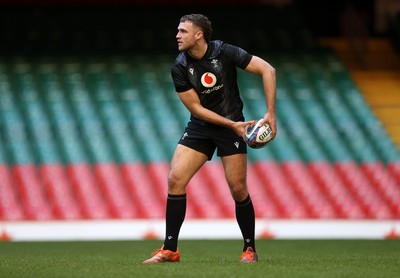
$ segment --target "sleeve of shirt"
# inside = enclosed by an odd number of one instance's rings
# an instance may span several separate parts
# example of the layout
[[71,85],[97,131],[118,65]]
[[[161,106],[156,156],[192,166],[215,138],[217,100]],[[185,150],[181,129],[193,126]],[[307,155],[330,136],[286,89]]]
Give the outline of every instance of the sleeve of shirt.
[[251,60],[253,56],[243,49],[239,47],[225,43],[224,46],[224,51],[227,56],[232,60],[233,60],[237,67],[244,69],[247,67]]
[[178,93],[187,91],[193,87],[191,83],[189,81],[185,67],[177,63],[176,63],[172,66],[171,70],[171,74],[175,89]]

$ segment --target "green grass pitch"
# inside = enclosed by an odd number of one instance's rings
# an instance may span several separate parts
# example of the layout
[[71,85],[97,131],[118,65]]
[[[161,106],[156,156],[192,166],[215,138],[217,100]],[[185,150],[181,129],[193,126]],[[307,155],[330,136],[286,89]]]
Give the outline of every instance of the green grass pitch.
[[0,276],[5,278],[22,277],[119,277],[230,277],[319,277],[400,277],[400,240],[258,240],[257,249],[260,259],[257,264],[242,264],[238,262],[241,254],[242,241],[236,240],[180,240],[181,262],[152,265],[142,265],[141,262],[149,257],[150,253],[161,246],[162,241],[119,241],[43,242],[0,242]]

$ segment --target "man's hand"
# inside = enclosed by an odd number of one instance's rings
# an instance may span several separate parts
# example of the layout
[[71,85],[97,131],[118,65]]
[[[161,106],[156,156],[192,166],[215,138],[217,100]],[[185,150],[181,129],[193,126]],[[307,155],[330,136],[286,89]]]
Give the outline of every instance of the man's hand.
[[272,140],[274,139],[277,133],[277,128],[276,117],[275,113],[273,113],[267,112],[264,117],[262,122],[261,125],[265,123],[266,123],[271,127],[272,133]]
[[245,132],[245,128],[249,125],[253,124],[257,121],[253,120],[252,121],[240,122],[242,121],[236,122],[235,121],[232,125],[232,128],[236,134],[243,138],[244,139]]

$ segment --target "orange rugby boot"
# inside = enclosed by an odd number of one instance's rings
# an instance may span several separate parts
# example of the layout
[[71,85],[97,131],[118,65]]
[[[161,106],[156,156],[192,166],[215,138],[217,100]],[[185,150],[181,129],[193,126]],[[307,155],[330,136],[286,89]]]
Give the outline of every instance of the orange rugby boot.
[[147,259],[148,260],[143,261],[143,264],[152,264],[168,262],[179,262],[180,260],[180,256],[178,248],[175,252],[168,250],[164,250],[164,245],[159,249],[158,249],[151,254],[151,258]]
[[258,256],[256,252],[254,251],[252,247],[248,247],[243,253],[240,259],[240,262],[245,263],[254,263],[258,261]]

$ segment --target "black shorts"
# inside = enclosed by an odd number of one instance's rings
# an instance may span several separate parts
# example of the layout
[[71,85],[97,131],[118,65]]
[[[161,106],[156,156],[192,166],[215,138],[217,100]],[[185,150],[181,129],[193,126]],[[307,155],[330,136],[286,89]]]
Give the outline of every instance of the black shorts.
[[189,122],[184,133],[178,143],[203,153],[208,156],[208,160],[211,160],[216,148],[217,150],[217,155],[221,157],[236,154],[247,154],[247,146],[243,139],[232,130],[228,128],[214,125],[204,126],[193,122]]

